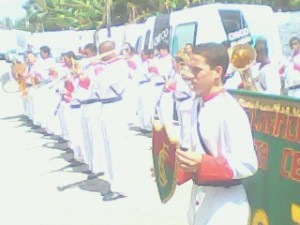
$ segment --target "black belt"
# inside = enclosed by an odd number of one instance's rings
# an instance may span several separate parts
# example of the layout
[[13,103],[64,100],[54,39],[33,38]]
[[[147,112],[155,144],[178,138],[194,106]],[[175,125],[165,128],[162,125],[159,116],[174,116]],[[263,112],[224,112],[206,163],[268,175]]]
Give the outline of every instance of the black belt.
[[154,84],[156,85],[154,86],[160,86],[165,85],[165,82],[159,82]]
[[222,181],[206,182],[198,182],[194,180],[194,184],[201,186],[205,186],[218,187],[225,187],[227,188],[232,186],[236,186],[242,184],[241,180],[239,179],[236,179],[232,180]]
[[299,89],[300,88],[300,84],[297,85],[289,87],[290,90]]
[[81,105],[79,104],[77,105],[71,105],[70,107],[73,109],[77,109],[81,107]]
[[87,105],[89,104],[98,103],[107,104],[117,102],[122,100],[122,98],[120,95],[119,97],[115,97],[104,99],[91,99],[80,101],[80,104],[72,105],[71,104],[71,108],[80,108],[82,104],[83,105]]
[[100,102],[99,99],[90,99],[86,100],[80,101],[80,104],[83,105],[92,104],[98,102]]
[[117,102],[122,100],[122,98],[120,95],[119,97],[115,97],[104,99],[99,99],[99,101],[103,104],[107,104]]
[[148,83],[152,80],[148,79],[150,80],[144,80],[139,82],[140,85],[147,83]]
[[187,97],[177,98],[175,96],[176,101],[182,102],[183,101],[187,100],[191,98],[190,96],[185,96]]

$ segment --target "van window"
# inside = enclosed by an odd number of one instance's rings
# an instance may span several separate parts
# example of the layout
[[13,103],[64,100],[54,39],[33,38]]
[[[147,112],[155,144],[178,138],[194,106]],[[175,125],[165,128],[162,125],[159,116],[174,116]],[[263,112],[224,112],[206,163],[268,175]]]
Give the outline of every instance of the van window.
[[135,49],[137,53],[140,53],[141,51],[142,45],[141,47],[142,43],[142,38],[144,37],[140,36],[139,36],[137,40],[135,45]]
[[149,30],[147,30],[145,37],[144,49],[148,49],[149,47],[150,41],[150,37],[151,31]]
[[242,12],[238,10],[219,10],[219,12],[224,29],[227,35],[228,39],[231,43],[244,42],[248,42],[252,43],[252,38],[247,24],[245,20]]
[[172,55],[176,55],[179,50],[185,47],[186,44],[190,43],[194,45],[195,41],[196,32],[197,24],[195,23],[187,23],[189,24],[184,24],[178,25],[175,29],[173,41],[172,46],[172,52],[171,50]]
[[220,14],[223,26],[227,34],[241,29],[245,27],[245,20],[241,12],[242,11],[234,10],[219,10],[219,14]]

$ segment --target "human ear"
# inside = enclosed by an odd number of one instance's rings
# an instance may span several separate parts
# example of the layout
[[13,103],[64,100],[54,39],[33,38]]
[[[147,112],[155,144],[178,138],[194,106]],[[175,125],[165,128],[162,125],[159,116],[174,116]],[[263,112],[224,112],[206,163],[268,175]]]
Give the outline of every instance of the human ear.
[[222,77],[223,71],[223,67],[221,66],[216,66],[215,70],[214,68],[215,72],[214,75],[218,77]]

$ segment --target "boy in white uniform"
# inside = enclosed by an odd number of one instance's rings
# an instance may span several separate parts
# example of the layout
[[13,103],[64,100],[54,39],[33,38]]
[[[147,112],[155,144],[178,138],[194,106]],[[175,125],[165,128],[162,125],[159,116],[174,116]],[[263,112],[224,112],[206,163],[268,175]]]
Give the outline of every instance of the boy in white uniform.
[[288,65],[286,65],[286,88],[288,88],[288,96],[299,98],[300,96],[300,39],[297,37],[292,37],[289,42],[292,53],[288,63]]
[[255,49],[257,53],[257,57],[256,59],[258,71],[258,76],[259,82],[258,91],[268,94],[280,95],[281,93],[281,78],[279,72],[279,67],[275,64],[271,62],[268,56],[268,46],[267,41],[265,38],[261,37],[256,40],[255,47]]
[[244,187],[241,183],[241,179],[247,177],[251,176],[256,172],[258,165],[253,142],[249,121],[245,112],[235,99],[223,89],[222,78],[226,71],[228,65],[229,59],[226,49],[223,44],[210,43],[197,46],[193,49],[193,56],[189,65],[192,73],[191,80],[191,88],[199,97],[199,101],[193,112],[197,116],[191,117],[195,119],[192,129],[192,144],[189,151],[176,150],[176,155],[180,168],[193,176],[194,184],[192,189],[190,206],[188,217],[190,225],[248,225],[250,211],[247,196]]

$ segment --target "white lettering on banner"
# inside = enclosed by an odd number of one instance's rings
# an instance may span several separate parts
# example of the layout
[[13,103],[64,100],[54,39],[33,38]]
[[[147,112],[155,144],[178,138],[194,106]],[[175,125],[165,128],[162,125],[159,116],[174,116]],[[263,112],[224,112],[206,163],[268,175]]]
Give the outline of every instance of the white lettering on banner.
[[167,28],[165,29],[154,38],[154,46],[157,46],[161,41],[168,40],[169,34],[169,28]]
[[247,36],[250,35],[249,29],[248,28],[244,28],[242,29],[228,34],[228,39],[231,41],[233,41]]

